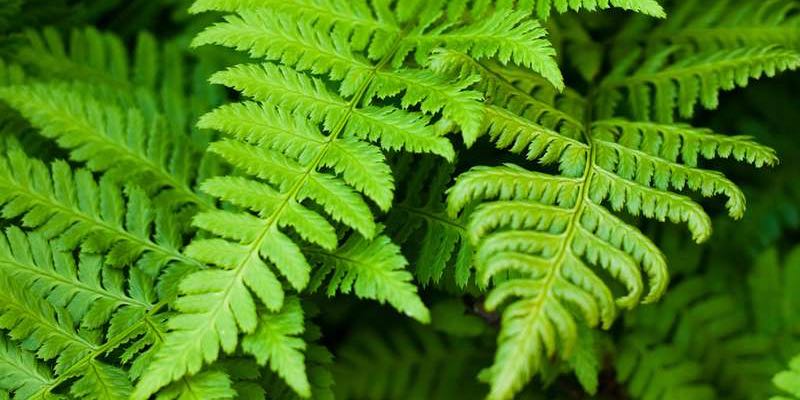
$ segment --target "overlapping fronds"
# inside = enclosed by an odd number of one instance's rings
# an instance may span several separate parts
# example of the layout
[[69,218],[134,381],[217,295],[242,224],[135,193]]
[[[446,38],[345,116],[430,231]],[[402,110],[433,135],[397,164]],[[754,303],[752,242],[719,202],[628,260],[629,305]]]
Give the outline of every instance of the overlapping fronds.
[[0,203],[2,207],[2,216],[7,219],[20,218],[24,227],[37,230],[49,238],[58,237],[60,245],[70,250],[81,244],[86,251],[106,254],[105,261],[109,265],[121,267],[136,262],[143,270],[152,274],[171,261],[178,261],[186,264],[197,265],[196,261],[186,258],[179,250],[182,245],[182,230],[177,219],[166,209],[156,208],[144,191],[134,186],[124,190],[110,178],[104,177],[98,183],[89,171],[83,170],[74,171],[64,162],[56,161],[49,167],[37,160],[30,159],[16,145],[10,145],[5,157],[0,157]]
[[750,80],[764,76],[771,77],[780,72],[800,68],[800,55],[797,51],[773,45],[763,45],[752,47],[738,47],[730,49],[705,51],[688,56],[680,56],[679,47],[669,47],[654,54],[640,59],[636,52],[617,64],[599,86],[597,90],[599,115],[606,117],[616,114],[620,99],[627,98],[627,107],[636,120],[652,120],[662,122],[672,122],[677,114],[684,119],[692,116],[698,104],[707,109],[718,107],[720,91],[746,86]]
[[[700,159],[730,158],[760,167],[776,163],[774,151],[745,137],[724,136],[691,127],[612,119],[589,121],[580,128],[581,139],[559,134],[562,124],[550,127],[516,116],[519,122],[513,131],[506,129],[491,135],[499,146],[543,164],[557,164],[561,175],[531,171],[515,165],[496,167],[476,167],[460,176],[450,190],[448,199],[450,215],[456,215],[469,204],[481,202],[471,215],[468,230],[477,247],[475,261],[479,283],[487,286],[493,278],[498,282],[486,300],[487,309],[495,309],[512,298],[521,297],[505,308],[495,363],[487,374],[492,386],[490,398],[508,398],[520,389],[530,376],[541,369],[546,358],[569,356],[576,339],[576,318],[591,326],[610,326],[619,307],[632,308],[644,297],[644,302],[652,302],[662,295],[668,281],[666,263],[659,249],[635,227],[628,224],[612,213],[623,210],[634,216],[687,224],[695,240],[702,243],[711,233],[711,220],[700,205],[681,192],[689,190],[706,197],[724,195],[730,216],[740,218],[744,210],[744,198],[740,190],[719,172],[699,168]],[[618,281],[628,293],[615,295],[602,277]]]
[[[104,268],[102,256],[82,252],[77,264],[71,252],[60,250],[39,234],[27,235],[17,228],[11,226],[0,239],[0,285],[3,289],[0,322],[13,344],[3,347],[3,360],[0,364],[3,389],[14,392],[17,398],[47,398],[57,394],[63,384],[70,382],[69,393],[76,397],[127,399],[132,387],[128,372],[99,359],[126,344],[121,357],[123,362],[131,361],[157,339],[153,332],[162,321],[155,313],[165,305],[157,302],[152,278],[134,270],[127,278],[120,270]],[[45,361],[54,361],[53,373],[35,358]],[[11,346],[19,346],[24,343],[23,350],[12,350]]]
[[[216,44],[247,51],[266,63],[237,65],[214,75],[210,80],[241,92],[248,100],[219,108],[200,119],[200,126],[222,131],[230,137],[212,144],[209,150],[234,166],[243,175],[212,178],[202,183],[203,191],[237,207],[239,211],[202,212],[194,219],[197,226],[215,236],[194,240],[185,251],[189,256],[219,268],[199,272],[185,279],[177,308],[182,314],[172,320],[168,341],[139,384],[134,397],[143,398],[173,380],[198,371],[203,364],[217,359],[220,349],[230,354],[237,348],[239,333],[250,334],[261,329],[256,316],[256,299],[272,312],[283,307],[284,288],[274,271],[278,271],[294,291],[308,286],[311,268],[304,241],[338,257],[322,274],[334,273],[329,287],[384,301],[425,322],[428,313],[402,268],[406,263],[396,246],[380,235],[368,200],[384,211],[391,205],[393,180],[380,149],[432,153],[452,160],[453,146],[433,126],[437,119],[459,124],[467,141],[474,140],[481,119],[479,95],[464,88],[475,81],[468,77],[455,83],[426,68],[428,54],[436,47],[450,47],[480,59],[494,57],[503,63],[514,63],[540,72],[557,86],[561,78],[542,28],[522,12],[505,11],[480,21],[446,21],[442,16],[443,3],[404,2],[392,7],[385,3],[326,1],[299,4],[255,3],[247,1],[198,1],[192,11],[235,11],[225,21],[207,29],[195,39],[195,45]],[[337,250],[337,226],[354,229],[350,239]],[[400,105],[375,105],[376,99],[396,98]],[[260,349],[244,350],[261,358]]]
[[740,47],[750,47],[764,45],[781,45],[795,49],[800,43],[800,16],[797,12],[799,6],[792,0],[726,0],[716,1],[711,4],[703,0],[681,1],[665,20],[645,36],[651,45],[665,43],[688,46],[693,51],[705,51],[723,48],[730,49]]
[[625,383],[634,398],[677,398],[764,399],[774,392],[771,382],[772,376],[782,368],[783,361],[799,348],[800,342],[792,331],[798,319],[792,309],[798,300],[794,290],[800,276],[800,252],[796,248],[781,261],[776,250],[768,251],[761,255],[748,277],[746,290],[736,297],[713,289],[715,277],[712,273],[682,282],[670,291],[670,295],[661,304],[644,307],[626,318],[626,333],[620,343],[616,367],[620,381]]
[[72,160],[84,162],[90,170],[104,172],[118,181],[126,180],[135,182],[152,191],[163,189],[164,199],[171,203],[207,204],[206,200],[195,194],[190,185],[193,172],[192,152],[187,139],[180,140],[168,131],[167,127],[157,115],[147,115],[142,109],[128,108],[105,96],[95,96],[92,88],[82,84],[38,83],[0,88],[0,98],[27,118],[43,136],[54,140],[62,147],[69,150]]

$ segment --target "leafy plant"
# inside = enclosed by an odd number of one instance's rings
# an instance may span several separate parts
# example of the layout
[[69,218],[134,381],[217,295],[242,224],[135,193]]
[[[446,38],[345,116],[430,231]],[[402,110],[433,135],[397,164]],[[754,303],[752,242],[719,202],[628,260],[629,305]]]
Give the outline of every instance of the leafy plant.
[[[182,399],[271,398],[357,399],[544,398],[751,399],[796,392],[797,317],[794,290],[798,260],[791,232],[797,225],[796,145],[787,134],[793,125],[793,77],[785,73],[772,84],[756,81],[800,68],[800,4],[796,0],[692,1],[620,0],[173,0],[122,2],[17,0],[0,6],[0,317],[0,398]],[[746,215],[746,196],[755,210]]]

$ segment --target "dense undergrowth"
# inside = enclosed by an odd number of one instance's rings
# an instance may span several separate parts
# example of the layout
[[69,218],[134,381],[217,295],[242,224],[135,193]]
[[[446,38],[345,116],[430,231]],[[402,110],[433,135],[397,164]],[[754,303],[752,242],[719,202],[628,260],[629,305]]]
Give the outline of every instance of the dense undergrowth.
[[796,138],[800,57],[800,3],[794,0],[183,0],[9,0],[0,9],[0,398],[187,399],[731,399],[800,398],[800,187],[797,183],[800,151]]

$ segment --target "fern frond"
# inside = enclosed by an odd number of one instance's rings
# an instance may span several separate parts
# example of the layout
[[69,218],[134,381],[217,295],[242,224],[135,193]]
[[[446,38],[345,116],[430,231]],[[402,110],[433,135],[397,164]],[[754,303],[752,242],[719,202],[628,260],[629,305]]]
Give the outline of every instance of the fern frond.
[[683,118],[691,118],[698,103],[708,109],[717,108],[719,91],[746,86],[751,79],[757,79],[765,75],[771,77],[780,72],[797,69],[800,65],[800,54],[793,50],[770,45],[709,51],[680,58],[674,58],[678,48],[672,46],[646,58],[640,63],[636,62],[635,55],[619,63],[598,87],[599,116],[606,117],[613,115],[623,97],[627,98],[630,111],[637,120],[653,120],[663,122],[673,122],[676,112]]
[[[590,326],[610,326],[618,307],[633,308],[645,292],[644,302],[653,302],[663,293],[668,280],[665,260],[658,248],[638,230],[622,221],[606,208],[656,220],[687,224],[697,242],[707,239],[711,232],[711,222],[701,206],[685,195],[669,191],[689,189],[704,196],[725,195],[730,216],[739,218],[744,210],[743,196],[737,187],[719,173],[698,168],[698,158],[731,158],[758,166],[771,165],[777,161],[773,151],[744,137],[727,137],[688,127],[601,119],[587,125],[582,140],[575,140],[516,116],[528,129],[517,128],[517,136],[495,136],[499,147],[536,158],[543,154],[539,163],[558,163],[561,175],[534,172],[512,165],[501,167],[476,167],[460,176],[448,194],[449,212],[455,216],[470,203],[481,202],[472,213],[468,227],[470,234],[477,246],[475,263],[479,282],[486,286],[494,278],[497,284],[486,299],[486,308],[493,310],[512,298],[522,297],[505,307],[495,363],[486,374],[492,385],[490,399],[505,399],[517,392],[530,376],[541,369],[545,358],[568,357],[576,339],[578,318]],[[617,298],[593,268],[604,270],[604,275],[619,281],[628,293]],[[507,272],[511,273],[510,280],[499,279]],[[642,272],[648,276],[646,292]]]
[[413,276],[404,269],[407,262],[400,252],[400,248],[391,242],[387,236],[379,235],[372,239],[365,239],[357,235],[352,235],[347,241],[334,251],[316,251],[312,250],[307,253],[320,263],[309,289],[314,290],[325,285],[325,280],[330,276],[326,292],[331,297],[337,292],[348,293],[353,292],[357,297],[374,299],[382,303],[388,303],[401,312],[419,321],[426,322],[430,320],[429,312],[418,296],[416,288],[411,282]]
[[[181,314],[174,319],[165,345],[138,385],[135,398],[146,397],[173,380],[198,371],[203,364],[217,359],[220,348],[229,354],[237,348],[239,333],[249,334],[258,327],[254,294],[270,311],[279,310],[285,293],[272,267],[286,277],[293,290],[305,289],[310,273],[305,246],[298,243],[301,238],[330,252],[336,245],[335,229],[321,213],[356,231],[364,238],[344,246],[345,251],[366,251],[392,262],[385,282],[382,274],[346,273],[348,279],[356,278],[355,292],[389,302],[410,315],[426,320],[427,311],[398,267],[405,265],[397,256],[397,250],[384,237],[375,237],[378,231],[361,192],[385,208],[390,197],[375,187],[391,187],[384,168],[374,168],[385,163],[375,148],[365,142],[377,142],[386,150],[401,149],[453,157],[452,145],[434,130],[432,113],[455,116],[464,111],[451,112],[454,106],[448,99],[475,80],[466,78],[437,95],[424,88],[446,87],[432,74],[403,75],[399,64],[414,53],[418,66],[425,68],[424,58],[434,46],[454,47],[479,58],[492,57],[541,69],[547,79],[555,80],[556,67],[539,25],[517,13],[505,13],[509,20],[493,28],[483,21],[453,25],[439,19],[442,4],[408,3],[391,10],[387,4],[372,4],[375,18],[410,25],[388,36],[346,19],[337,19],[338,2],[313,2],[314,7],[332,6],[331,19],[301,11],[277,7],[282,16],[264,20],[279,25],[297,47],[291,53],[274,43],[259,44],[244,37],[213,38],[228,31],[222,30],[201,40],[250,49],[281,64],[239,65],[214,75],[212,81],[236,89],[256,102],[223,108],[203,119],[201,126],[221,129],[238,140],[220,142],[210,147],[248,177],[219,177],[202,184],[208,193],[245,211],[200,213],[196,224],[217,237],[197,239],[185,249],[187,256],[221,268],[202,271],[188,277],[181,286],[183,294],[175,306]],[[369,62],[370,76],[355,90],[332,90],[336,83],[311,75],[296,50],[309,54],[306,45],[338,51],[340,61],[357,57],[359,62]],[[415,84],[412,89],[402,85],[401,108],[371,105],[376,96],[400,95],[396,87],[370,90],[393,73]],[[201,2],[199,8],[232,7],[239,16],[228,21],[247,26],[245,15],[271,13],[249,2]],[[333,42],[303,36],[302,27],[310,24],[331,32],[341,30],[352,33],[347,41],[334,37]],[[532,45],[504,50],[504,43],[518,39]],[[243,228],[234,232],[225,220],[233,215]],[[204,345],[203,355],[197,352],[196,344],[185,337],[199,337]],[[262,130],[274,122],[263,118],[278,114],[275,129]],[[367,175],[374,182],[350,183]],[[236,114],[249,116],[243,120],[227,120]],[[368,155],[362,162],[347,154]],[[291,226],[299,237],[282,232]],[[424,17],[416,21],[412,17],[417,9]],[[328,76],[337,67],[322,66]],[[359,42],[357,30],[365,35],[367,42]],[[357,171],[348,177],[345,168]],[[270,139],[269,132],[283,132]],[[331,49],[332,43],[343,48]]]
[[[91,397],[103,392],[102,398],[127,398],[132,386],[127,373],[116,366],[101,362],[98,358],[122,347],[121,361],[128,362],[155,340],[152,333],[160,323],[155,315],[166,303],[155,303],[157,299],[152,278],[133,270],[127,278],[119,269],[106,268],[101,256],[82,252],[77,264],[71,251],[59,250],[56,244],[48,243],[40,233],[25,234],[17,227],[10,227],[0,240],[0,280],[5,294],[1,320],[3,328],[8,329],[10,339],[26,343],[25,348],[36,350],[36,356],[44,360],[55,360],[55,377],[41,384],[29,398],[45,398],[67,381],[78,377],[72,384],[71,393],[77,397]],[[15,364],[14,368],[25,368]]]
[[[78,332],[73,329],[71,319],[65,313],[56,311],[49,304],[38,298],[25,294],[18,285],[13,285],[8,276],[1,276],[0,281],[2,288],[2,305],[0,309],[0,325],[9,332],[8,337],[13,340],[24,341],[27,347],[35,351],[38,358],[46,360],[56,360],[55,372],[59,375],[82,376],[73,386],[78,385],[76,395],[81,395],[83,385],[101,386],[109,389],[108,394],[113,395],[120,393],[113,388],[120,388],[119,378],[127,379],[127,375],[116,367],[104,364],[94,360],[88,362],[78,371],[70,372],[75,363],[80,362],[100,347],[96,342],[96,335],[90,332]],[[41,385],[29,398],[44,398],[61,381],[52,381],[49,386]],[[98,381],[97,376],[90,376],[95,373],[117,377],[110,386]],[[127,382],[126,387],[132,386]],[[125,398],[112,396],[111,398]]]
[[[584,0],[580,1],[562,0],[493,0],[491,1],[476,1],[468,6],[471,14],[479,16],[489,12],[492,6],[499,9],[508,8],[525,11],[535,14],[540,20],[547,20],[553,12],[564,13],[570,11],[594,11],[612,8],[618,8],[631,11],[658,18],[663,18],[667,15],[657,0]],[[459,8],[466,8],[468,1],[458,1]]]
[[117,310],[122,307],[148,311],[151,306],[148,296],[152,296],[152,285],[144,275],[131,280],[138,285],[131,288],[131,294],[126,293],[123,279],[112,270],[103,270],[102,257],[85,253],[81,255],[79,265],[75,265],[72,255],[52,248],[41,234],[32,234],[27,236],[19,229],[13,227],[8,229],[4,238],[0,242],[0,273],[29,289],[55,306],[69,311],[72,318],[80,321],[83,327],[94,329],[106,323]]
[[267,313],[261,314],[257,330],[251,334],[246,335],[242,341],[242,348],[246,353],[253,354],[259,364],[269,363],[270,369],[286,381],[289,386],[302,397],[307,397],[311,395],[311,389],[305,366],[305,357],[302,351],[307,347],[304,340],[295,336],[303,333],[304,327],[303,312],[298,299],[292,298],[286,302],[280,313],[272,314]]
[[337,354],[334,366],[337,398],[390,399],[480,399],[483,391],[475,383],[474,379],[477,369],[474,363],[482,358],[482,354],[474,352],[475,343],[467,339],[446,336],[429,328],[415,325],[409,328],[377,329],[357,329],[344,343]]
[[40,31],[30,30],[25,31],[26,43],[20,48],[14,59],[43,79],[56,79],[70,81],[85,81],[100,85],[106,85],[120,91],[133,91],[140,95],[149,90],[155,89],[159,65],[158,54],[158,47],[154,38],[147,34],[142,34],[138,37],[134,62],[129,62],[128,51],[121,39],[112,34],[101,32],[91,27],[71,31],[67,41],[55,28],[46,28]]
[[38,361],[32,353],[19,347],[17,343],[11,342],[4,338],[0,338],[0,381],[0,388],[6,390],[15,394],[15,398],[31,398],[33,394],[52,384],[53,380],[52,374],[47,367]]
[[175,382],[164,388],[156,397],[157,400],[215,400],[228,399],[236,397],[237,393],[231,386],[231,381],[228,375],[223,371],[211,369],[211,370],[202,371],[197,374]]
[[[667,366],[685,365],[683,377],[717,398],[746,399],[764,399],[774,392],[770,380],[782,367],[786,356],[797,350],[797,337],[792,331],[797,319],[793,310],[797,300],[793,287],[797,285],[800,268],[800,251],[795,248],[782,260],[774,249],[761,254],[747,277],[747,285],[740,285],[735,295],[714,288],[741,284],[741,280],[733,279],[728,282],[714,270],[703,275],[685,280],[671,290],[669,296],[659,304],[645,306],[626,316],[626,331],[619,345],[617,372],[636,398],[649,398],[648,392],[670,399],[668,393],[677,386],[665,384],[660,376],[671,370],[678,373],[681,369]],[[658,366],[650,363],[659,352],[664,355],[659,363],[667,370],[653,373],[652,368],[634,368],[638,365]],[[722,271],[728,271],[734,266],[723,263],[717,266]]]
[[81,84],[35,83],[27,85],[0,88],[0,98],[24,115],[45,137],[53,139],[61,146],[69,150],[73,160],[86,163],[89,169],[106,173],[118,180],[133,181],[150,190],[164,189],[164,199],[171,203],[188,203],[206,206],[208,201],[194,193],[190,186],[191,172],[187,169],[192,151],[185,141],[180,141],[166,133],[166,126],[156,117],[146,115],[142,110],[131,108],[126,109],[93,95],[91,88]]
[[661,23],[646,36],[648,42],[657,44],[663,42],[691,47],[692,51],[704,51],[723,48],[728,49],[769,45],[780,45],[790,48],[796,48],[800,42],[800,18],[796,15],[797,5],[793,0],[755,0],[733,1],[729,0],[717,1],[710,6],[706,2],[694,0],[681,3],[670,13],[670,17]]
[[627,349],[617,362],[618,380],[627,383],[628,391],[633,398],[642,399],[671,399],[688,398],[702,400],[712,400],[716,398],[715,390],[704,378],[704,373],[702,365],[688,358],[681,350],[669,345],[659,345],[653,348],[631,341],[623,344]]
[[59,243],[67,248],[73,248],[81,243],[86,250],[108,254],[104,260],[111,265],[121,266],[136,262],[151,274],[173,260],[192,265],[198,264],[180,253],[180,234],[173,220],[166,211],[155,212],[151,201],[142,190],[130,187],[124,197],[121,190],[111,179],[103,178],[97,183],[89,171],[81,170],[73,172],[66,163],[57,161],[49,169],[44,163],[29,158],[12,145],[5,157],[0,157],[0,203],[3,217],[8,219],[19,217],[26,228],[35,228],[49,238],[58,237]]

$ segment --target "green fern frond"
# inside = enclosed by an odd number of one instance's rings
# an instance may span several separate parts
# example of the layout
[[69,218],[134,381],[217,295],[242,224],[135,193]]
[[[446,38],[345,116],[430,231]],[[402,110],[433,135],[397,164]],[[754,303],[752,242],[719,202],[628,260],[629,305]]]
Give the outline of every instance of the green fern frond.
[[98,328],[105,324],[119,308],[132,308],[147,312],[152,306],[153,289],[151,279],[132,271],[130,294],[124,288],[124,278],[115,270],[104,270],[102,257],[83,253],[77,267],[71,254],[53,249],[43,236],[39,234],[26,235],[18,229],[12,227],[5,233],[9,243],[0,240],[0,273],[5,276],[26,287],[55,306],[69,311],[72,318],[81,322],[81,326],[92,329]]
[[11,342],[4,338],[0,338],[0,381],[0,388],[6,390],[15,394],[15,398],[31,398],[33,394],[39,392],[52,383],[53,379],[51,372],[47,367],[38,361],[32,353],[19,347],[17,343]]
[[156,398],[158,400],[218,400],[235,398],[238,394],[231,386],[231,381],[227,374],[223,371],[210,369],[202,371],[195,375],[184,378],[171,384],[160,391]]
[[[9,332],[8,337],[13,340],[24,341],[27,347],[36,351],[37,357],[46,360],[56,360],[55,372],[60,375],[69,374],[73,366],[98,350],[96,334],[89,331],[75,331],[68,315],[55,310],[47,302],[23,293],[19,286],[13,285],[7,276],[3,276],[0,280],[2,288],[2,305],[0,309],[0,325]],[[82,388],[88,385],[103,389],[114,399],[127,397],[116,396],[120,387],[119,378],[107,383],[99,379],[103,376],[123,377],[127,381],[127,375],[116,367],[104,364],[92,359],[84,364],[80,370],[72,372],[71,376],[79,375],[80,379],[72,386],[77,385],[75,394],[80,396],[83,392]],[[42,385],[28,398],[45,398],[59,381],[52,381],[50,385]],[[130,387],[130,381],[125,386]]]
[[[512,165],[501,167],[476,167],[460,176],[448,194],[449,212],[454,216],[472,202],[483,202],[472,212],[468,229],[477,247],[475,261],[479,284],[487,285],[494,277],[497,284],[486,299],[486,307],[492,311],[513,297],[522,297],[505,308],[495,363],[486,375],[492,384],[490,399],[505,399],[517,392],[530,376],[542,368],[543,359],[558,355],[563,358],[570,354],[576,338],[576,318],[590,325],[610,326],[618,307],[633,308],[645,292],[642,269],[649,280],[644,302],[653,302],[663,293],[668,279],[664,257],[655,245],[635,228],[625,223],[608,210],[625,211],[635,216],[687,224],[695,240],[704,241],[711,234],[711,221],[702,208],[688,196],[670,191],[690,189],[704,196],[726,195],[729,215],[738,219],[744,211],[744,199],[739,189],[719,173],[698,168],[698,159],[731,158],[758,166],[771,165],[777,161],[773,151],[744,137],[727,137],[688,127],[613,120],[601,120],[587,123],[581,130],[582,139],[574,139],[496,107],[497,112],[519,121],[511,129],[505,121],[493,138],[499,146],[543,164],[557,163],[562,175],[534,172]],[[626,288],[628,293],[614,301],[614,293],[591,268],[602,269]],[[507,281],[502,278],[506,272],[512,273]]]
[[659,345],[652,348],[633,341],[623,343],[626,350],[620,357],[617,363],[618,379],[627,385],[628,392],[632,398],[641,399],[675,399],[688,398],[702,400],[711,400],[717,398],[715,391],[704,378],[702,365],[690,359],[679,349],[669,345]]
[[483,356],[467,349],[475,350],[475,343],[468,339],[451,337],[438,333],[427,327],[415,326],[409,328],[384,329],[380,331],[369,329],[357,329],[339,349],[334,367],[337,398],[352,399],[451,399],[481,399],[483,389],[475,384],[474,377],[477,372],[475,362],[481,360]]
[[46,137],[56,140],[59,145],[69,150],[73,160],[86,163],[87,167],[94,171],[102,171],[118,180],[131,180],[150,190],[164,189],[164,199],[171,203],[189,203],[204,206],[208,201],[194,193],[190,187],[191,173],[189,169],[192,152],[187,143],[169,135],[163,122],[156,117],[146,115],[141,109],[125,108],[93,94],[90,88],[83,84],[37,83],[26,85],[0,88],[0,98],[21,113]]
[[716,1],[712,4],[702,1],[695,0],[682,2],[670,13],[670,17],[662,22],[646,36],[648,42],[657,44],[662,42],[689,46],[694,51],[704,51],[723,48],[728,49],[778,44],[790,48],[796,48],[800,42],[800,19],[796,13],[798,5],[792,0],[728,0]]
[[[496,3],[497,8],[510,7],[521,10],[530,10],[536,14],[540,19],[544,20],[548,19],[552,12],[564,13],[571,10],[576,11],[584,10],[589,11],[594,11],[613,7],[631,11],[658,18],[664,18],[666,15],[664,10],[656,0],[585,0],[581,1],[561,0],[495,0],[490,3]],[[477,4],[485,4],[490,2],[484,1],[476,1]]]
[[180,253],[180,233],[173,218],[165,211],[155,211],[151,201],[142,190],[131,187],[122,196],[122,190],[110,179],[102,178],[98,184],[89,171],[81,170],[73,172],[66,163],[57,161],[48,169],[43,162],[29,158],[12,145],[5,157],[0,157],[0,203],[3,217],[8,219],[20,217],[24,227],[36,229],[49,238],[58,237],[61,245],[71,249],[80,244],[87,250],[107,254],[105,261],[111,265],[121,266],[136,262],[146,271],[153,273],[173,260],[192,265],[198,264]]
[[139,95],[156,88],[159,65],[158,48],[156,41],[151,35],[143,34],[138,37],[134,62],[129,62],[128,51],[121,39],[112,34],[101,32],[91,27],[79,30],[72,30],[66,41],[55,28],[46,28],[40,31],[30,30],[25,32],[26,43],[19,50],[13,59],[46,80],[55,79],[69,81],[85,81],[108,86],[121,91],[132,91]]
[[[690,384],[687,388],[701,389],[714,398],[737,399],[764,399],[774,392],[771,382],[772,376],[783,367],[783,360],[798,348],[797,338],[793,331],[798,319],[793,311],[798,299],[793,289],[800,278],[800,250],[794,249],[782,261],[774,249],[759,256],[747,279],[747,286],[735,295],[716,290],[714,286],[741,284],[740,279],[732,279],[730,284],[714,271],[682,282],[670,290],[670,295],[660,304],[645,306],[626,316],[626,332],[618,346],[617,373],[635,398],[648,398],[651,394],[661,398],[670,398],[671,391],[680,387],[663,378],[667,373]],[[734,266],[724,264],[717,267],[726,272]]]
[[270,369],[286,381],[289,386],[302,397],[307,397],[311,395],[311,387],[306,373],[305,358],[302,351],[306,349],[306,344],[302,339],[294,336],[304,333],[303,311],[297,298],[288,299],[280,312],[274,314],[262,313],[257,329],[253,333],[246,335],[242,341],[242,348],[244,352],[254,355],[258,363],[262,365],[269,363]]
[[429,312],[418,296],[416,288],[411,281],[413,276],[404,269],[407,262],[400,252],[400,248],[384,235],[377,236],[372,239],[366,239],[357,235],[353,235],[343,244],[334,251],[308,251],[309,255],[320,264],[309,287],[312,291],[325,285],[326,279],[330,276],[326,291],[329,296],[333,296],[336,292],[348,293],[353,292],[357,297],[373,299],[390,304],[396,309],[419,321],[426,322],[430,320]]
[[[480,58],[497,56],[501,62],[513,62],[537,69],[553,80],[557,70],[539,25],[517,13],[504,14],[510,19],[493,28],[482,21],[455,25],[437,21],[441,5],[404,4],[393,10],[378,2],[366,17],[410,25],[378,42],[386,32],[375,26],[365,27],[350,19],[336,19],[339,2],[312,3],[320,7],[331,6],[333,10],[320,20],[299,8],[293,11],[278,7],[276,16],[249,2],[199,2],[195,9],[235,9],[238,15],[200,38],[200,43],[221,43],[241,49],[248,48],[280,64],[239,65],[214,75],[211,80],[237,90],[257,102],[222,108],[201,120],[201,127],[221,129],[238,140],[217,142],[210,148],[249,177],[221,177],[207,180],[202,188],[213,196],[250,212],[200,213],[196,224],[218,237],[192,241],[185,253],[196,260],[223,268],[198,272],[184,280],[176,307],[182,314],[173,320],[166,344],[139,384],[134,397],[145,397],[171,381],[198,371],[203,364],[217,359],[220,348],[229,354],[236,349],[239,333],[249,334],[257,329],[255,296],[273,312],[282,306],[285,291],[272,270],[273,265],[295,290],[303,290],[309,281],[310,266],[296,237],[281,231],[289,226],[303,239],[330,251],[336,246],[335,229],[319,211],[364,236],[351,244],[355,250],[363,246],[375,255],[397,260],[397,251],[386,238],[376,237],[377,227],[361,191],[384,208],[391,197],[371,188],[393,186],[383,171],[372,166],[385,163],[368,142],[378,142],[383,148],[432,153],[452,159],[453,146],[434,129],[431,113],[441,110],[445,118],[453,107],[444,95],[419,92],[429,84],[378,89],[382,73],[402,71],[400,65],[412,52],[421,68],[425,57],[435,47],[450,46]],[[356,292],[392,303],[403,311],[424,320],[428,313],[398,268],[406,263],[393,261],[388,284],[362,273],[346,273],[347,279],[356,278]],[[331,90],[335,84],[308,74],[308,59],[320,48],[336,52],[357,77],[358,63],[369,62],[369,73],[356,90]],[[285,31],[292,42],[291,49],[239,35],[252,18],[272,25],[277,32]],[[303,26],[353,33],[327,41],[303,36]],[[375,96],[395,94],[404,90],[400,108],[370,105]],[[361,160],[345,157],[345,153],[370,155],[361,164],[358,175],[336,174]],[[340,79],[342,63],[309,71]],[[262,127],[274,125],[270,115],[279,115],[276,138],[267,139]],[[504,43],[518,38],[533,46],[505,50]],[[362,185],[349,182],[369,172],[376,184]],[[428,82],[434,75],[403,75],[404,79]],[[457,91],[475,81],[470,78],[441,92]],[[243,223],[243,229],[232,230],[226,221],[231,217]],[[201,337],[205,353],[197,353],[197,343],[184,338]],[[252,117],[241,121],[227,119],[239,113]],[[399,283],[399,287],[384,294],[376,291]],[[419,10],[423,18],[412,20],[413,10]],[[308,209],[312,202],[320,207]]]
[[[166,304],[157,302],[153,279],[133,270],[127,279],[120,270],[106,268],[101,256],[82,252],[77,264],[70,251],[59,250],[57,245],[47,242],[41,234],[34,233],[27,235],[15,227],[10,227],[0,241],[0,283],[3,287],[2,327],[8,330],[10,339],[26,343],[25,348],[36,351],[36,356],[43,360],[55,360],[55,376],[37,386],[36,391],[25,398],[46,398],[66,382],[76,378],[71,387],[71,392],[75,397],[127,398],[132,386],[127,372],[99,360],[100,357],[121,348],[123,362],[131,361],[156,340],[152,331],[161,323],[155,314]],[[20,374],[30,369],[23,364],[11,363],[7,374]],[[21,386],[8,386],[8,390],[28,390]]]
[[770,45],[757,47],[747,47],[703,52],[685,57],[676,58],[678,47],[667,48],[638,62],[636,53],[619,63],[597,88],[598,109],[600,117],[608,117],[615,114],[621,99],[627,98],[630,111],[637,120],[653,120],[663,122],[673,122],[676,112],[683,118],[691,118],[699,101],[704,108],[713,109],[719,105],[718,95],[720,91],[746,86],[751,79],[757,79],[765,75],[771,77],[780,72],[797,69],[800,65],[800,54],[793,50]]

